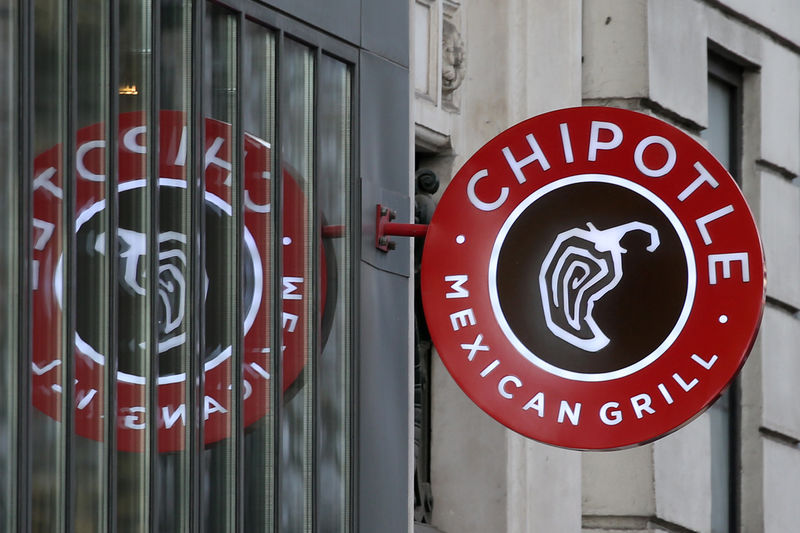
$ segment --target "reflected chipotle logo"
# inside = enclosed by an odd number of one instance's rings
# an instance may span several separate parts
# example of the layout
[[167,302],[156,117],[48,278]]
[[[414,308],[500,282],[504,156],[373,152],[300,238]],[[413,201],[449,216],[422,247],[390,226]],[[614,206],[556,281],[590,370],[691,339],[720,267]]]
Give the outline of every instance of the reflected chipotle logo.
[[[146,221],[147,169],[145,116],[139,113],[124,113],[119,118],[118,236],[116,250],[106,250],[106,237],[101,216],[106,208],[104,165],[105,151],[104,126],[99,124],[82,129],[77,134],[76,171],[76,269],[75,408],[77,434],[102,441],[102,383],[106,354],[102,353],[102,318],[90,303],[103,277],[103,258],[111,252],[117,257],[119,310],[117,396],[118,445],[121,450],[140,451],[144,446],[142,431],[145,427],[145,378],[141,371],[147,352],[145,324],[135,319],[146,315],[148,278]],[[186,376],[180,356],[188,341],[187,306],[191,300],[188,278],[191,258],[187,257],[191,235],[184,234],[179,207],[185,194],[188,134],[183,113],[163,111],[161,117],[159,192],[158,276],[156,301],[158,329],[158,423],[160,452],[184,449],[184,430],[188,417],[185,399]],[[218,258],[226,256],[226,228],[232,223],[231,194],[231,130],[228,124],[207,118],[205,150],[205,243],[204,301],[206,310],[203,407],[205,443],[209,444],[227,437],[231,421],[232,387],[232,349],[221,322],[226,299],[225,272]],[[62,359],[60,345],[63,302],[63,245],[59,238],[64,196],[60,145],[35,158],[34,192],[33,277],[34,300],[33,401],[37,408],[57,420],[60,416]],[[269,343],[270,299],[267,294],[271,270],[269,258],[270,204],[270,146],[260,139],[245,134],[244,231],[242,277],[242,306],[244,330],[243,397],[245,426],[256,422],[268,412],[271,349]],[[307,292],[305,254],[290,247],[302,247],[306,232],[305,195],[290,174],[283,172],[283,238],[284,250],[282,307],[283,337],[283,389],[299,383],[306,351],[303,335]],[[320,309],[324,309],[328,292],[335,289],[324,269],[334,260],[331,247],[321,249],[323,269]]]
[[649,442],[672,431],[694,418],[713,402],[741,367],[754,341],[763,310],[765,278],[762,249],[753,218],[734,180],[706,149],[680,130],[649,116],[621,109],[588,107],[561,110],[535,117],[508,129],[486,144],[461,168],[442,197],[428,231],[422,265],[423,304],[432,337],[445,365],[465,392],[490,415],[517,432],[543,442],[576,449],[613,449]]

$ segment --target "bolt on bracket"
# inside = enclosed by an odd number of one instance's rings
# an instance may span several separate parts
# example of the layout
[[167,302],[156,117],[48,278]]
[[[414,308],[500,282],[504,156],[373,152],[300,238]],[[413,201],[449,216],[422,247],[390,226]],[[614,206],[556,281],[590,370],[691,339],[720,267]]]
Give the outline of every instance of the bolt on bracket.
[[376,248],[384,252],[388,252],[396,248],[396,242],[388,238],[390,236],[423,237],[427,234],[428,225],[424,224],[419,224],[397,223],[392,222],[397,216],[396,211],[388,209],[380,204],[376,204],[376,233],[375,244]]

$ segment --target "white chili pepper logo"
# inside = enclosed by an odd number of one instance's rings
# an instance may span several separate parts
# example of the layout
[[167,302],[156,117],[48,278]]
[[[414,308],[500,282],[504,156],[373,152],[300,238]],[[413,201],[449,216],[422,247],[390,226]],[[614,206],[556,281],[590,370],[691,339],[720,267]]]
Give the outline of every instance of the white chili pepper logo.
[[635,221],[603,230],[597,229],[591,222],[587,223],[588,230],[576,227],[558,234],[542,264],[539,275],[539,286],[545,318],[548,328],[553,334],[576,347],[589,352],[596,352],[607,346],[610,341],[594,320],[593,313],[595,302],[617,286],[623,276],[622,255],[628,251],[619,242],[628,232],[643,231],[650,235],[650,244],[645,248],[650,253],[658,248],[660,242],[657,230],[653,226]]
[[[160,337],[159,342],[159,354],[185,342],[185,335],[180,328],[184,319],[186,294],[186,282],[184,276],[187,261],[181,246],[186,244],[187,240],[184,234],[172,231],[159,233],[159,242],[158,292],[160,305],[159,316]],[[131,292],[140,295],[145,295],[146,291],[142,283],[145,277],[144,262],[146,258],[147,244],[146,234],[128,229],[118,228],[118,235],[120,246],[119,253],[123,286]],[[105,233],[101,233],[97,238],[95,249],[104,254]]]

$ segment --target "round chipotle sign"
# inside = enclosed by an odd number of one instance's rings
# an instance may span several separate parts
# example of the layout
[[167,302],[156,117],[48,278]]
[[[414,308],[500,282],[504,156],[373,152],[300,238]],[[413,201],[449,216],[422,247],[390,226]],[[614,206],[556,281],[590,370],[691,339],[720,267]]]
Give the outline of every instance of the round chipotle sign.
[[714,401],[739,370],[752,347],[761,319],[765,293],[764,256],[753,217],[736,183],[707,150],[687,134],[651,116],[614,108],[585,107],[560,110],[535,117],[509,128],[486,144],[462,167],[444,193],[429,228],[422,263],[422,291],[427,323],[441,358],[459,385],[476,404],[506,426],[537,441],[577,449],[614,449],[650,442],[690,421]]

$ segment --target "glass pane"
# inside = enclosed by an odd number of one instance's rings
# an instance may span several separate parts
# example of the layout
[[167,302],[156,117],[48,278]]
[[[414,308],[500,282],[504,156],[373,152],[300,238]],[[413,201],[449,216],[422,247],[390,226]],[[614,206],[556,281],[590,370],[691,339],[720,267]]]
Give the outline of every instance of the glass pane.
[[310,49],[287,38],[283,50],[281,96],[281,131],[283,206],[283,278],[282,303],[283,323],[282,342],[285,347],[282,363],[283,395],[281,404],[280,491],[280,531],[294,532],[309,531],[311,526],[313,402],[312,333],[315,322],[312,312],[313,249],[311,235],[314,222],[312,207],[313,132],[314,56]]
[[735,88],[729,84],[709,76],[708,83],[708,112],[709,127],[702,132],[701,136],[708,141],[709,150],[727,169],[731,169],[732,155],[731,135],[732,135]]
[[159,251],[157,316],[158,322],[158,444],[158,531],[189,531],[191,484],[190,455],[194,448],[188,445],[190,436],[190,398],[196,391],[186,383],[193,355],[192,330],[198,326],[194,312],[193,297],[199,271],[190,261],[195,256],[192,235],[192,209],[194,194],[192,163],[191,96],[191,25],[192,9],[190,0],[161,0],[160,106]]
[[32,531],[51,532],[63,531],[65,494],[64,488],[66,433],[61,422],[64,418],[67,404],[62,394],[66,366],[71,360],[67,355],[67,342],[62,309],[65,281],[62,261],[66,238],[64,200],[68,191],[65,176],[63,144],[66,140],[66,15],[64,3],[57,0],[36,0],[34,4],[34,18],[36,22],[34,41],[35,82],[33,120],[35,158],[34,162],[32,240],[33,249],[32,278],[32,400],[36,409],[32,410],[30,452],[32,459]]
[[711,438],[711,524],[713,533],[724,533],[730,531],[730,485],[731,477],[730,462],[731,458],[730,451],[731,425],[730,421],[731,393],[729,387],[720,397],[709,410]]
[[[731,386],[725,391],[709,410],[711,433],[711,501],[711,523],[713,533],[722,533],[730,530],[732,477],[731,466],[731,408]],[[708,101],[709,127],[702,132],[702,137],[708,141],[709,150],[730,172],[736,172],[732,167],[735,149],[731,142],[734,137],[736,87],[713,77],[708,78]]]
[[117,523],[119,532],[146,532],[150,513],[150,491],[155,489],[149,471],[154,452],[150,448],[150,432],[155,430],[152,416],[155,411],[151,398],[155,370],[152,363],[155,342],[152,325],[155,319],[153,312],[155,296],[150,288],[154,275],[151,271],[152,252],[158,244],[152,222],[154,190],[158,188],[157,177],[151,174],[153,138],[149,135],[153,126],[150,121],[153,97],[152,76],[152,6],[150,0],[120,1],[120,43],[119,132],[118,221],[116,251],[118,262],[118,358],[117,391],[118,395],[117,508]]
[[352,267],[350,262],[352,226],[350,222],[351,174],[351,70],[346,64],[323,55],[319,65],[319,134],[317,186],[322,240],[320,264],[319,306],[322,310],[320,336],[322,354],[319,359],[317,376],[320,408],[317,421],[318,435],[318,523],[321,531],[348,531],[351,513],[350,491],[351,453],[351,377],[352,330],[351,315]]
[[18,393],[16,384],[18,372],[18,328],[17,305],[20,295],[18,288],[19,234],[18,218],[19,191],[17,145],[17,67],[17,26],[18,8],[16,0],[0,0],[0,163],[0,186],[4,192],[0,197],[0,258],[0,291],[7,303],[0,307],[0,531],[12,531],[16,529],[16,480],[18,472],[17,459],[17,425]]
[[106,520],[107,487],[106,482],[106,449],[103,443],[106,432],[106,419],[103,415],[107,392],[104,360],[109,351],[109,270],[112,258],[104,252],[110,248],[108,230],[106,151],[108,110],[108,3],[103,0],[80,0],[76,3],[78,28],[77,37],[78,50],[77,80],[76,185],[76,292],[81,297],[76,299],[75,376],[75,428],[77,435],[74,441],[75,483],[80,489],[75,494],[75,526],[77,530],[103,531]]
[[241,185],[235,154],[239,153],[237,114],[237,15],[214,3],[207,3],[204,58],[204,84],[206,109],[205,170],[206,203],[204,236],[207,284],[205,305],[207,310],[205,326],[205,454],[203,460],[203,524],[206,531],[213,532],[233,531],[236,522],[237,482],[236,463],[239,441],[236,424],[237,416],[233,393],[235,361],[241,362],[240,343],[238,337],[242,316],[237,316],[240,282],[238,254],[242,236],[238,233],[236,213],[240,210],[237,191]]
[[254,271],[260,268],[262,274],[254,280],[252,297],[247,290],[244,301],[254,300],[245,318],[244,331],[244,422],[246,427],[244,445],[244,531],[273,531],[273,412],[270,408],[272,393],[270,376],[275,375],[270,339],[273,319],[271,290],[272,276],[272,252],[273,243],[271,197],[271,172],[274,155],[273,151],[275,104],[275,39],[273,33],[248,20],[244,25],[243,78],[248,81],[243,88],[243,115],[245,134],[245,177],[244,212],[246,237],[245,258],[254,257]]

